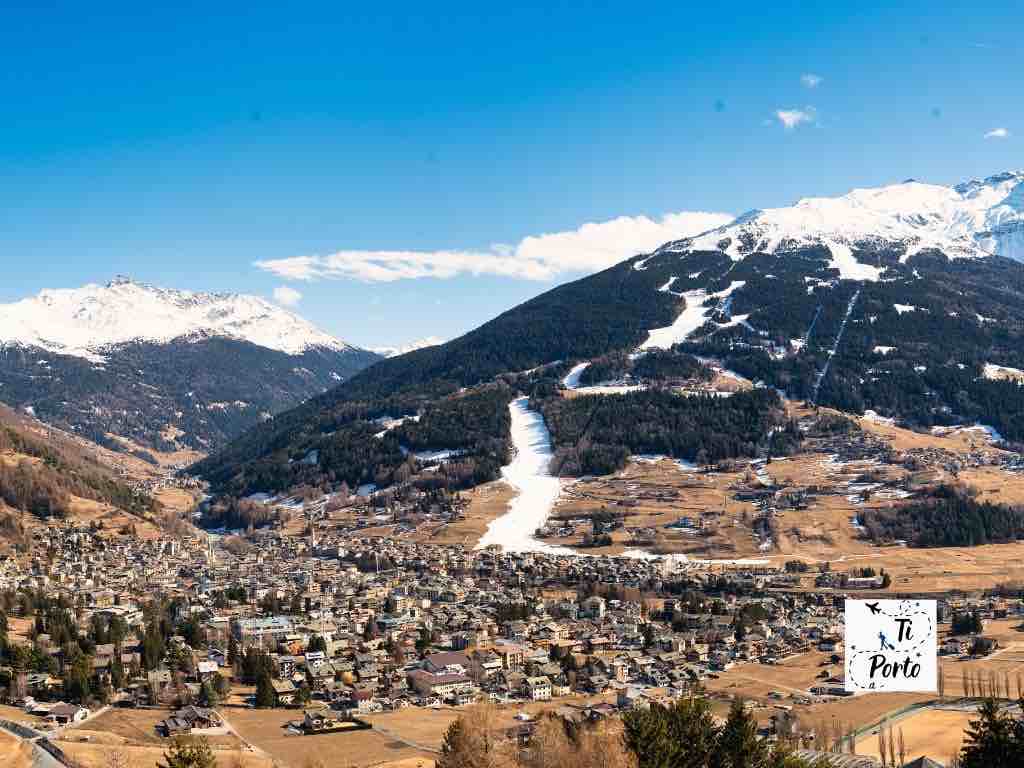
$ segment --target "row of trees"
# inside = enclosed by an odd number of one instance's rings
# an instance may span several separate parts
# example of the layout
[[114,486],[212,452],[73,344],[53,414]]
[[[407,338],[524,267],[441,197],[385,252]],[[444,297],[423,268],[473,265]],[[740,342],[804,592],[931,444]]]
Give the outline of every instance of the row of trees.
[[863,524],[874,541],[881,542],[903,539],[913,546],[928,547],[970,546],[1011,541],[1024,538],[1024,510],[1006,505],[977,500],[968,489],[951,485],[942,485],[927,498],[896,507],[865,510],[862,514]]
[[520,749],[499,729],[496,710],[489,704],[476,704],[448,728],[437,763],[439,768],[624,768],[808,768],[808,764],[791,756],[785,749],[772,749],[757,734],[756,722],[739,701],[734,703],[725,722],[720,725],[712,715],[710,702],[703,698],[687,698],[666,707],[655,705],[625,713],[621,726],[613,720],[575,726],[549,714],[538,722],[525,749]]
[[[602,721],[596,724],[572,724],[550,714],[539,721],[523,749],[500,728],[496,709],[490,704],[475,704],[448,728],[437,763],[437,768],[823,768],[833,764],[826,753],[809,760],[795,757],[786,746],[792,739],[793,733],[780,733],[780,742],[773,747],[759,737],[756,721],[739,700],[734,701],[723,723],[714,718],[709,700],[700,696],[681,699],[668,706],[654,704],[648,709],[635,709],[623,715],[620,729],[615,721]],[[1017,768],[1024,763],[1024,716],[1001,708],[993,699],[987,699],[979,709],[977,720],[971,720],[961,749],[947,764],[956,768]],[[879,752],[883,767],[900,768],[909,757],[902,732],[885,725],[879,728]],[[838,737],[833,749],[854,737]]]

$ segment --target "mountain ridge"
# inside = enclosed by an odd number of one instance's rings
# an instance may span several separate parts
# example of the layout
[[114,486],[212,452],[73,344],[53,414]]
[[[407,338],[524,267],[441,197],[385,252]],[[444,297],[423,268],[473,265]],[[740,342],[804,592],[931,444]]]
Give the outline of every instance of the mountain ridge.
[[35,296],[8,304],[0,304],[0,344],[28,346],[102,362],[105,350],[123,344],[137,342],[169,342],[173,340],[217,336],[235,339],[289,354],[299,354],[312,347],[342,351],[358,348],[321,331],[297,315],[262,298],[245,294],[200,292],[163,288],[119,276],[103,286],[92,283],[73,289],[44,289]]
[[[497,380],[541,398],[553,396],[570,363],[616,352],[635,356],[644,347],[667,349],[670,354],[710,357],[765,387],[776,387],[790,396],[859,413],[868,409],[919,428],[974,421],[992,425],[1009,440],[1024,441],[1024,386],[985,377],[990,365],[1024,370],[1024,263],[988,253],[979,242],[988,211],[1018,194],[1024,175],[991,176],[987,193],[928,185],[926,199],[968,195],[981,201],[973,218],[920,219],[916,203],[903,214],[884,203],[882,218],[893,226],[875,234],[846,217],[851,201],[811,206],[826,224],[816,229],[800,223],[804,214],[751,214],[703,235],[671,242],[585,278],[552,289],[450,342],[385,360],[324,394],[255,428],[194,469],[224,489],[251,491],[268,482],[281,489],[301,474],[303,482],[328,482],[336,459],[351,469],[359,464],[356,435],[374,418],[418,413],[434,401],[455,398],[461,390]],[[920,202],[917,181],[880,195]],[[318,467],[294,467],[300,458],[322,448]],[[637,444],[623,424],[607,429],[604,440],[621,430],[622,445]],[[377,479],[388,479],[393,469],[375,453]],[[842,214],[838,225],[828,223],[836,209]],[[1001,219],[1004,224],[1016,221],[1013,211]],[[965,228],[959,233],[949,229],[951,221]]]
[[190,450],[208,453],[260,421],[316,395],[380,359],[378,355],[330,336],[295,314],[258,297],[229,293],[205,293],[162,288],[119,277],[104,286],[89,284],[77,289],[49,289],[21,302],[0,305],[0,400],[57,426],[71,430],[109,448],[119,448],[117,437],[128,438],[147,449],[162,451]]

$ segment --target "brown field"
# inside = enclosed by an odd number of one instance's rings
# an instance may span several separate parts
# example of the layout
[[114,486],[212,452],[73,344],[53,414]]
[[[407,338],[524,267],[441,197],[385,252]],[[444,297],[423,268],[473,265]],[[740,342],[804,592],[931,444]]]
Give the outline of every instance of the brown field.
[[[69,739],[77,740],[82,736],[88,735],[92,740],[112,744],[124,744],[132,746],[160,745],[162,749],[168,741],[156,733],[155,724],[169,715],[171,711],[167,709],[136,709],[112,708],[101,715],[89,721],[84,728],[75,728],[68,731]],[[231,735],[212,735],[207,738],[212,746],[233,749],[240,745],[240,740]]]
[[705,687],[712,692],[739,696],[769,702],[768,694],[774,691],[786,694],[787,698],[792,694],[809,696],[807,689],[820,681],[819,675],[827,668],[833,674],[842,676],[842,666],[828,664],[829,654],[817,651],[811,651],[786,658],[775,665],[752,663],[739,664],[724,672],[718,673],[720,678],[705,680]]
[[[118,752],[122,754],[131,768],[156,768],[163,763],[165,747],[123,746],[66,741],[57,741],[58,746],[70,757],[84,768],[107,768],[109,756],[112,752]],[[268,757],[230,749],[216,748],[215,752],[218,768],[273,768],[273,761]]]
[[[934,710],[929,709],[897,721],[891,726],[894,738],[898,739],[902,733],[906,751],[906,762],[924,756],[944,762],[953,753],[958,752],[963,740],[963,733],[970,720],[976,719],[976,714],[967,712]],[[870,733],[857,742],[857,753],[876,757],[880,756],[879,737]]]
[[[641,528],[654,528],[658,531],[654,552],[678,553],[721,558],[759,556],[749,526],[743,524],[744,515],[752,516],[755,508],[752,503],[736,501],[728,489],[743,476],[740,472],[703,473],[684,471],[672,461],[634,461],[618,474],[577,481],[565,487],[552,516],[566,520],[583,517],[604,508],[625,513],[625,529],[612,533],[613,546],[585,550],[594,554],[617,554],[636,545],[633,532]],[[685,516],[696,518],[705,512],[714,512],[714,534],[707,537],[666,529],[665,525]],[[572,536],[548,538],[552,544],[578,546],[590,526],[583,523]],[[665,492],[676,494],[675,498],[654,498]],[[636,506],[624,506],[632,501],[636,501]]]
[[487,529],[489,523],[507,512],[509,503],[515,494],[513,488],[501,479],[481,485],[462,494],[469,499],[469,505],[465,513],[465,518],[447,525],[427,526],[430,531],[421,536],[418,531],[412,538],[436,544],[460,544],[470,547],[474,546]]
[[31,748],[16,737],[4,731],[0,731],[0,764],[6,768],[29,768],[32,764]]
[[411,760],[410,766],[414,768],[418,759],[424,759],[424,768],[431,757],[430,753],[411,747],[392,737],[368,730],[313,736],[288,735],[284,729],[287,723],[302,718],[302,710],[264,710],[229,708],[221,711],[244,740],[290,768],[301,768],[310,760],[322,760],[326,768],[361,768],[399,761]]
[[[440,749],[445,732],[450,724],[460,716],[463,708],[426,709],[409,707],[401,710],[370,715],[363,717],[377,729],[389,736],[432,750]],[[607,694],[597,696],[578,695],[561,698],[547,702],[527,702],[515,705],[501,705],[497,706],[499,727],[510,728],[517,722],[515,718],[518,713],[526,713],[535,717],[546,711],[563,706],[581,706],[596,703],[614,701],[614,695]]]
[[168,510],[181,514],[192,511],[196,503],[197,497],[195,492],[180,488],[167,487],[159,489],[153,494],[155,499]]

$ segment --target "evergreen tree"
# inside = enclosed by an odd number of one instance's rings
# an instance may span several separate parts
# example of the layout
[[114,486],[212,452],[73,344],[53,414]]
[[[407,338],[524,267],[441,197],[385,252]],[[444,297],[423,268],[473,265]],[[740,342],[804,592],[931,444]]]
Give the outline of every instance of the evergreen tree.
[[202,706],[213,709],[219,706],[220,702],[220,697],[213,684],[210,680],[206,680],[202,684],[199,697],[199,702]]
[[717,748],[713,765],[717,768],[768,768],[769,752],[764,742],[757,737],[757,724],[739,699],[734,699],[727,719],[719,735]]
[[272,686],[272,678],[268,670],[262,670],[257,678],[255,698],[255,704],[257,708],[273,708],[277,700]]
[[227,655],[227,662],[230,667],[235,668],[238,661],[239,651],[238,643],[233,633],[231,633],[229,637]]
[[158,768],[216,768],[216,759],[206,738],[176,737],[171,743],[164,755],[164,763],[158,763]]
[[979,719],[971,721],[966,732],[966,740],[960,755],[961,768],[1018,768],[1024,764],[1024,717],[1016,719],[1001,710],[994,699],[988,698],[979,709]]
[[64,690],[67,697],[74,702],[84,704],[89,698],[91,691],[90,680],[92,676],[92,666],[89,657],[83,654],[78,654],[71,665],[65,676]]
[[119,652],[116,652],[111,663],[110,672],[110,681],[114,690],[120,690],[124,687],[125,681],[125,674],[121,657]]

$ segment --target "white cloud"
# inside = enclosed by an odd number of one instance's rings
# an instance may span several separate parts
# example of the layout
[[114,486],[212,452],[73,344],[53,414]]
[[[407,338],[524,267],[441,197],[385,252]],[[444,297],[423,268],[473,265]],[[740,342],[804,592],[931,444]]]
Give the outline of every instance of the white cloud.
[[996,138],[1001,139],[1010,137],[1010,131],[1003,127],[999,127],[985,133],[983,137],[987,139]]
[[804,123],[813,123],[816,118],[816,110],[809,106],[803,109],[780,109],[775,112],[775,117],[781,122],[785,129],[791,130]]
[[800,83],[806,88],[813,89],[822,83],[824,78],[822,76],[812,73],[806,73],[800,76]]
[[254,262],[256,267],[286,279],[308,281],[327,279],[351,279],[367,282],[389,282],[404,279],[431,278],[444,279],[462,275],[493,275],[533,280],[548,280],[564,273],[597,271],[637,254],[648,252],[669,241],[701,233],[729,222],[733,217],[727,214],[700,212],[668,213],[657,220],[644,216],[629,217],[624,216],[604,222],[584,224],[576,230],[528,236],[513,245],[495,244],[486,249],[425,251],[383,250],[378,251],[344,250],[328,255],[303,256]]
[[295,306],[302,298],[303,294],[297,290],[288,286],[283,285],[275,288],[273,292],[273,297],[276,302],[283,306]]

